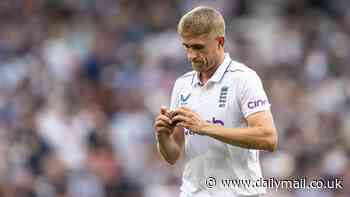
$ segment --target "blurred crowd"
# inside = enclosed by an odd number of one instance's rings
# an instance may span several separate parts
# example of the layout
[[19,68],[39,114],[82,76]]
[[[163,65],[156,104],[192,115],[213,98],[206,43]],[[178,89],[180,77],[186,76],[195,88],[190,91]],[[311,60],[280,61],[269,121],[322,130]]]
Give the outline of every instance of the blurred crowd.
[[301,178],[330,180],[343,179],[343,189],[283,189],[269,191],[266,197],[345,197],[350,195],[350,15],[350,2],[345,0],[264,0],[260,1],[248,0],[149,0],[0,0],[0,196],[9,197],[155,197],[177,197],[181,180],[182,164],[171,166],[161,160],[157,153],[154,136],[153,121],[161,105],[168,105],[172,86],[176,78],[191,69],[176,31],[177,23],[183,13],[198,5],[212,6],[222,12],[226,21],[226,50],[233,58],[256,70],[261,77],[270,100],[279,135],[278,151],[273,153],[262,152],[261,159],[264,177],[274,177],[278,179],[292,179]]

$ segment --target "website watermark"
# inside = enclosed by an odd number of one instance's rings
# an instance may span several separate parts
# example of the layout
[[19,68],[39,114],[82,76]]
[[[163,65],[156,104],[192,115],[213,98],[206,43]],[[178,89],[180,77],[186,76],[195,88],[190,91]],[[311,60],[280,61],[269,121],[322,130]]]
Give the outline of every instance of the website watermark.
[[210,189],[214,188],[220,185],[225,188],[257,188],[262,187],[268,189],[275,189],[276,191],[280,189],[343,189],[343,180],[338,178],[326,180],[318,179],[314,179],[310,180],[306,177],[294,179],[278,179],[274,178],[253,180],[233,179],[218,179],[214,177],[208,177],[205,181],[206,186]]

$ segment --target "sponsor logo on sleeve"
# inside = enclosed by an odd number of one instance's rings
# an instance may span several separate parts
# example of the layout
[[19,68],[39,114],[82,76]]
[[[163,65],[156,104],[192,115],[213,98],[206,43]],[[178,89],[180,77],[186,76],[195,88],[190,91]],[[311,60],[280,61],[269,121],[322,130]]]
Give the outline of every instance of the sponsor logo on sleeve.
[[257,107],[263,106],[267,104],[269,104],[268,100],[264,99],[266,100],[259,99],[257,100],[256,100],[248,102],[248,104],[247,104],[249,109],[253,109]]

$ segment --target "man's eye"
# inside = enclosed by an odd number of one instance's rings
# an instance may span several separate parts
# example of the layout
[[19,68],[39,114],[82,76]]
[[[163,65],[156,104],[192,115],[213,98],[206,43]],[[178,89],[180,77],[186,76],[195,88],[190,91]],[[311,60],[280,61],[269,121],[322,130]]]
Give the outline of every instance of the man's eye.
[[194,44],[193,49],[198,50],[200,50],[204,48],[204,46],[200,45],[195,45]]

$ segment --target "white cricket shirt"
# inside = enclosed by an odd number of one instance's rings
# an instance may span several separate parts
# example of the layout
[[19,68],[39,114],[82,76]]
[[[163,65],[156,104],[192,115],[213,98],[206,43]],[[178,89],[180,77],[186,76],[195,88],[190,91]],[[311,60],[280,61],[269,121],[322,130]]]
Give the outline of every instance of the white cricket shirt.
[[[182,106],[186,106],[198,113],[202,118],[215,124],[219,124],[229,128],[247,127],[246,118],[251,114],[256,112],[270,109],[270,105],[261,81],[256,72],[244,65],[231,59],[228,53],[226,54],[223,62],[205,85],[201,84],[197,71],[189,72],[178,78],[175,83],[173,89],[170,109],[173,110]],[[248,149],[242,148],[224,143],[211,137],[198,135],[185,129],[185,163],[181,188],[181,192],[189,196],[196,196],[196,194],[205,192],[212,196],[218,196],[222,197],[236,195],[253,195],[265,193],[265,188],[259,187],[226,187],[221,184],[221,180],[225,179],[256,180],[262,179],[258,150]],[[209,189],[206,185],[206,180],[210,177],[215,177],[217,183],[215,187]]]

